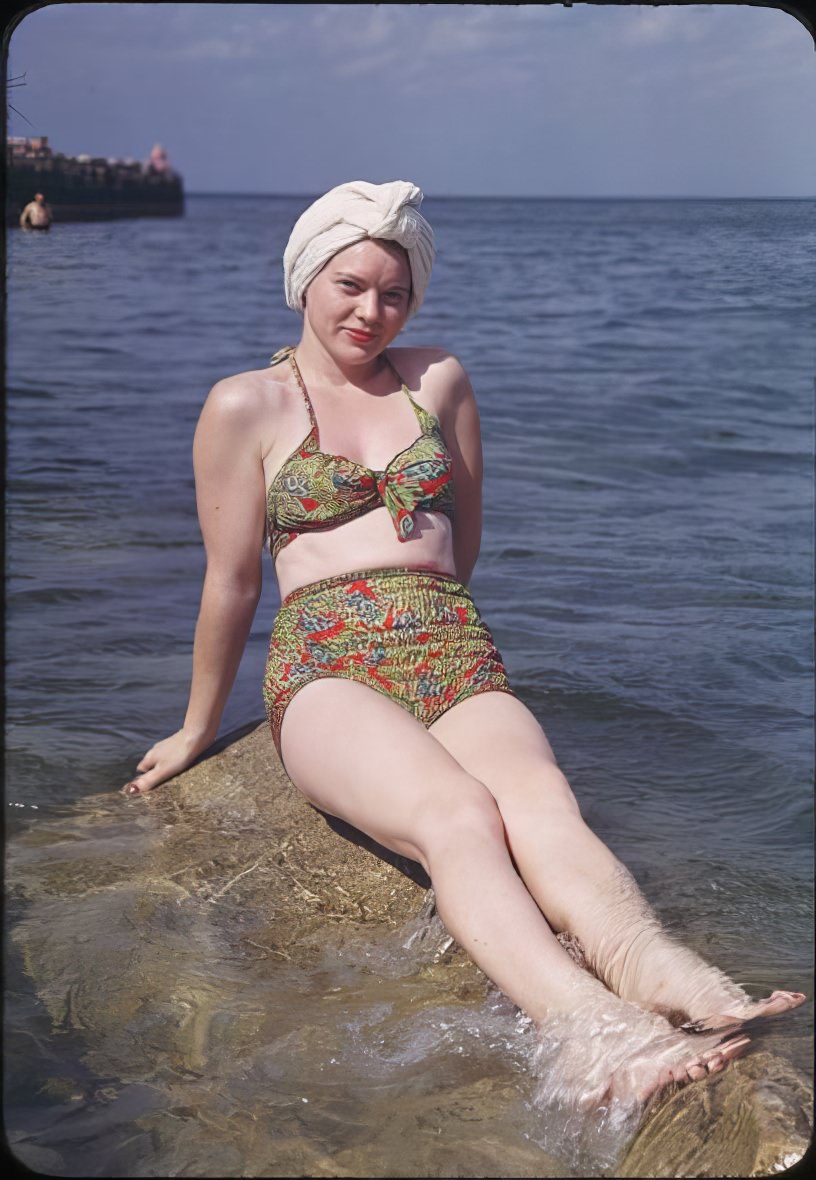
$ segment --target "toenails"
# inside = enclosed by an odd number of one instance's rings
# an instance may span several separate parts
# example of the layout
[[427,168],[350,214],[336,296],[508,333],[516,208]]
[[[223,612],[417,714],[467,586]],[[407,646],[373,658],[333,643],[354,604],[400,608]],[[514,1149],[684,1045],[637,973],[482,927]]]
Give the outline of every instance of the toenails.
[[804,1003],[807,998],[804,993],[776,990],[766,999],[752,1003],[747,1003],[742,1011],[730,1014],[718,1014],[699,1019],[686,1021],[677,1027],[684,1033],[694,1035],[718,1031],[723,1035],[729,1031],[735,1031],[748,1022],[762,1017],[773,1016],[789,1011]]
[[747,1036],[739,1036],[724,1042],[720,1048],[727,1061],[741,1054],[750,1043],[750,1038]]

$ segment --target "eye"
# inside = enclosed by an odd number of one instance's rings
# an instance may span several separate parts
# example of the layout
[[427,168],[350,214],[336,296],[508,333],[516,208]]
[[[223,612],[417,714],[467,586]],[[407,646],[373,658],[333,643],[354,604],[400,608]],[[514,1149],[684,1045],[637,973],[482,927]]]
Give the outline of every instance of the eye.
[[357,289],[357,285],[353,281],[349,279],[340,279],[338,281],[339,285],[348,289]]

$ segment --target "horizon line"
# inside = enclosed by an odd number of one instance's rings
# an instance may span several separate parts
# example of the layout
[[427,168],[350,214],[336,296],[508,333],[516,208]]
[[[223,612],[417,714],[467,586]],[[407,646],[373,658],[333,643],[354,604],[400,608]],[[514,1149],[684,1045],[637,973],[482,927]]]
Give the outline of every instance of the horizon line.
[[[436,200],[490,200],[583,201],[643,201],[664,200],[668,201],[689,200],[816,200],[816,191],[812,194],[790,195],[764,194],[760,195],[708,194],[565,194],[561,195],[545,194],[456,194],[450,193],[424,194],[425,199]],[[204,197],[258,197],[314,199],[322,195],[319,191],[309,192],[289,192],[214,190],[185,190],[185,196]]]

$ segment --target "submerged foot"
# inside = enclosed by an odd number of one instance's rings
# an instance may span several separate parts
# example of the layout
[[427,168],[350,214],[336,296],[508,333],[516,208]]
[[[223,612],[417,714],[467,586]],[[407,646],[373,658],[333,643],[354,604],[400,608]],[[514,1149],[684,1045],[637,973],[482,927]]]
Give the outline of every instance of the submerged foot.
[[700,1080],[718,1072],[747,1048],[750,1039],[742,1034],[726,1038],[714,1032],[693,1040],[661,1017],[621,1001],[553,1017],[540,1027],[541,1040],[536,1063],[543,1079],[537,1096],[539,1104],[568,1106],[585,1112],[614,1103],[629,1111],[642,1106],[659,1091]]
[[766,999],[754,1002],[748,1001],[742,1004],[726,1004],[728,1012],[718,1013],[681,1024],[680,1027],[683,1032],[696,1034],[738,1027],[746,1022],[760,1017],[776,1015],[796,1008],[807,999],[804,993],[776,990]]
[[689,1053],[690,1046],[688,1042],[666,1040],[662,1045],[657,1042],[651,1043],[636,1051],[616,1068],[605,1087],[585,1094],[581,1101],[582,1109],[605,1105],[614,1100],[626,1105],[643,1104],[659,1091],[701,1080],[722,1070],[726,1064],[744,1052],[750,1042],[747,1036],[739,1035],[724,1040],[720,1039],[695,1053]]
[[747,1021],[784,1012],[801,1005],[806,998],[802,993],[778,990],[762,1001],[754,1002],[743,988],[689,947],[684,946],[662,927],[657,915],[647,903],[630,873],[620,865],[606,883],[604,909],[595,915],[595,931],[602,931],[593,942],[586,944],[587,958],[594,973],[612,991],[623,999],[667,1018],[671,1024],[688,1032],[709,1032],[739,1027]]

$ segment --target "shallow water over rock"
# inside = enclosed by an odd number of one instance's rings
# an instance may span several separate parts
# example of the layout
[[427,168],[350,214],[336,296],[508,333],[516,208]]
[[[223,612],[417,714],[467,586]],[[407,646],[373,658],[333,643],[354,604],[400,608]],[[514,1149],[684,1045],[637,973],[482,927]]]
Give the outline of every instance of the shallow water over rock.
[[56,817],[34,820],[13,839],[8,858],[10,940],[6,1018],[7,1074],[6,1128],[14,1153],[29,1166],[55,1175],[126,1176],[539,1176],[590,1175],[762,1175],[799,1158],[808,1141],[810,1088],[781,1054],[757,1048],[722,1074],[663,1099],[638,1128],[606,1111],[593,1118],[540,1106],[536,1031],[453,944],[436,916],[421,871],[310,808],[285,779],[265,727],[261,726],[144,800],[109,794],[81,800]]

